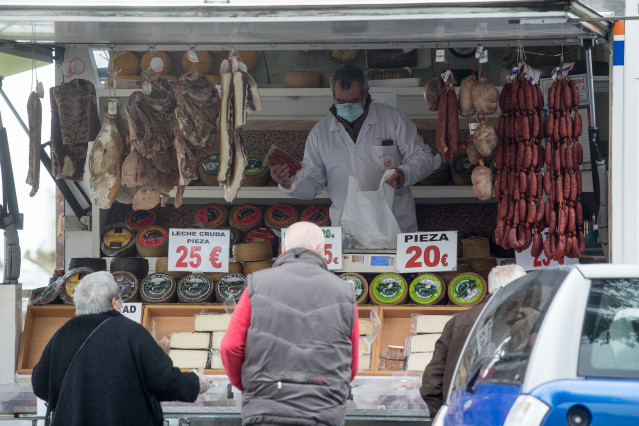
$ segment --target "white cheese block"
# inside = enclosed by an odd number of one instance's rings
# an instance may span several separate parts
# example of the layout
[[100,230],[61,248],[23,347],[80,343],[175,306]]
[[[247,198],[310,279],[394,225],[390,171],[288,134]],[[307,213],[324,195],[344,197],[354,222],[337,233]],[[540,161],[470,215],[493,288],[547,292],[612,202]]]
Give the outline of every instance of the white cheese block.
[[359,334],[362,335],[368,335],[373,333],[373,321],[370,319],[361,319],[360,317],[359,322]]
[[225,331],[227,328],[231,318],[231,314],[199,314],[195,315],[194,328],[195,331]]
[[445,325],[453,316],[451,315],[417,315],[416,320],[415,333],[441,333]]
[[169,349],[169,357],[172,359],[174,367],[185,369],[195,368],[193,369],[206,368],[209,351],[207,350],[196,350],[174,349]]
[[221,356],[219,351],[212,351],[211,354],[211,368],[214,369],[219,369],[223,371],[224,367],[222,363]]
[[203,349],[208,350],[210,345],[211,337],[211,333],[191,332],[175,332],[171,334],[170,341],[170,348],[187,349]]
[[432,358],[433,352],[425,352],[421,353],[410,353],[407,360],[406,367],[406,371],[424,371],[426,366],[430,362]]
[[419,352],[430,352],[434,351],[435,344],[441,333],[433,333],[431,334],[421,334],[410,336],[410,353]]
[[359,339],[359,351],[361,355],[363,353],[370,354],[372,350],[372,345],[373,343],[369,338],[361,337]]
[[371,355],[369,354],[363,354],[365,355],[360,354],[359,356],[358,367],[358,371],[366,370],[370,370],[371,368]]
[[214,331],[212,335],[212,349],[217,350],[221,349],[220,348],[222,338],[226,332],[222,331]]

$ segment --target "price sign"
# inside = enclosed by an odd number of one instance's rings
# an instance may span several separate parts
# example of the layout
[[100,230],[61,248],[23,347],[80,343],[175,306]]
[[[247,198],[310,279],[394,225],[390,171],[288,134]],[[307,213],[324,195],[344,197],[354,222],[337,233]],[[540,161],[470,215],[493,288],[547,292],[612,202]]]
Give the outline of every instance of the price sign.
[[[320,227],[320,228],[324,234],[325,246],[325,254],[324,259],[329,270],[338,270],[342,268],[342,231],[341,227]],[[282,235],[281,239],[283,244],[287,228],[281,229]]]
[[[516,263],[522,267],[526,271],[542,269],[548,269],[559,266],[577,264],[579,259],[565,257],[558,261],[550,259],[547,259],[543,251],[539,256],[532,256],[531,251],[532,247],[530,247],[520,253],[515,253],[516,257]],[[546,228],[543,233],[544,237],[544,241],[547,237],[548,229]]]
[[398,234],[397,239],[397,271],[401,273],[414,272],[456,271],[457,267],[457,231],[446,231],[444,232],[422,232]]
[[230,234],[230,230],[200,229],[182,229],[170,228],[169,234],[168,271],[221,272],[228,272],[228,267]]
[[138,323],[141,323],[142,303],[122,303],[121,310],[122,315]]

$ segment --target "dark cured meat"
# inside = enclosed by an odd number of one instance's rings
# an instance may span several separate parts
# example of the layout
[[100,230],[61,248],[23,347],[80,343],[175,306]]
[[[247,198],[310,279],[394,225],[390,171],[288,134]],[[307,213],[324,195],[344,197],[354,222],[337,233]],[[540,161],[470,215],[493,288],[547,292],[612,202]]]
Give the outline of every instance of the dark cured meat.
[[97,110],[96,95],[95,89],[93,85],[90,81],[82,79],[76,79],[55,87],[52,93],[55,98],[57,104],[60,121],[62,140],[63,144],[84,144],[93,140],[97,135],[100,129],[100,123]]
[[66,179],[78,182],[82,182],[83,178],[88,146],[87,144],[78,144],[64,145],[62,142],[62,136],[60,126],[58,107],[53,93],[55,88],[50,88],[51,115],[51,150],[52,170],[53,174],[56,179]]
[[29,132],[29,164],[26,183],[32,187],[30,194],[31,198],[37,193],[39,186],[40,164],[41,140],[42,116],[42,107],[39,95],[35,91],[30,94],[27,105]]

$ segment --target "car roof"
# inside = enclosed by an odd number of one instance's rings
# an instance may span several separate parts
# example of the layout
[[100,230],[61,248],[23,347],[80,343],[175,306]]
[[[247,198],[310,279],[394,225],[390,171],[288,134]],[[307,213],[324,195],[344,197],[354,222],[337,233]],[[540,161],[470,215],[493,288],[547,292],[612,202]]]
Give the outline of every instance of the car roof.
[[611,278],[639,277],[639,265],[625,264],[579,264],[574,266],[574,267],[580,271],[584,278],[590,279]]

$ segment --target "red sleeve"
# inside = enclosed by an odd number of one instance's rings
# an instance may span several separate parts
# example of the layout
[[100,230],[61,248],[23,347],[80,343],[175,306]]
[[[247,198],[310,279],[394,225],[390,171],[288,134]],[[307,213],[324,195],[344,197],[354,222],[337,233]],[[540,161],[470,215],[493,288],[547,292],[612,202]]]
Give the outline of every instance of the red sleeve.
[[250,325],[251,311],[250,301],[247,290],[241,296],[233,313],[228,327],[221,342],[220,349],[221,358],[227,375],[231,383],[240,391],[244,391],[241,380],[241,372],[244,359],[246,338],[248,329]]
[[352,344],[352,351],[351,374],[351,381],[353,381],[356,376],[358,371],[359,353],[359,317],[357,308],[357,304],[355,302],[355,316],[353,326],[350,337]]

